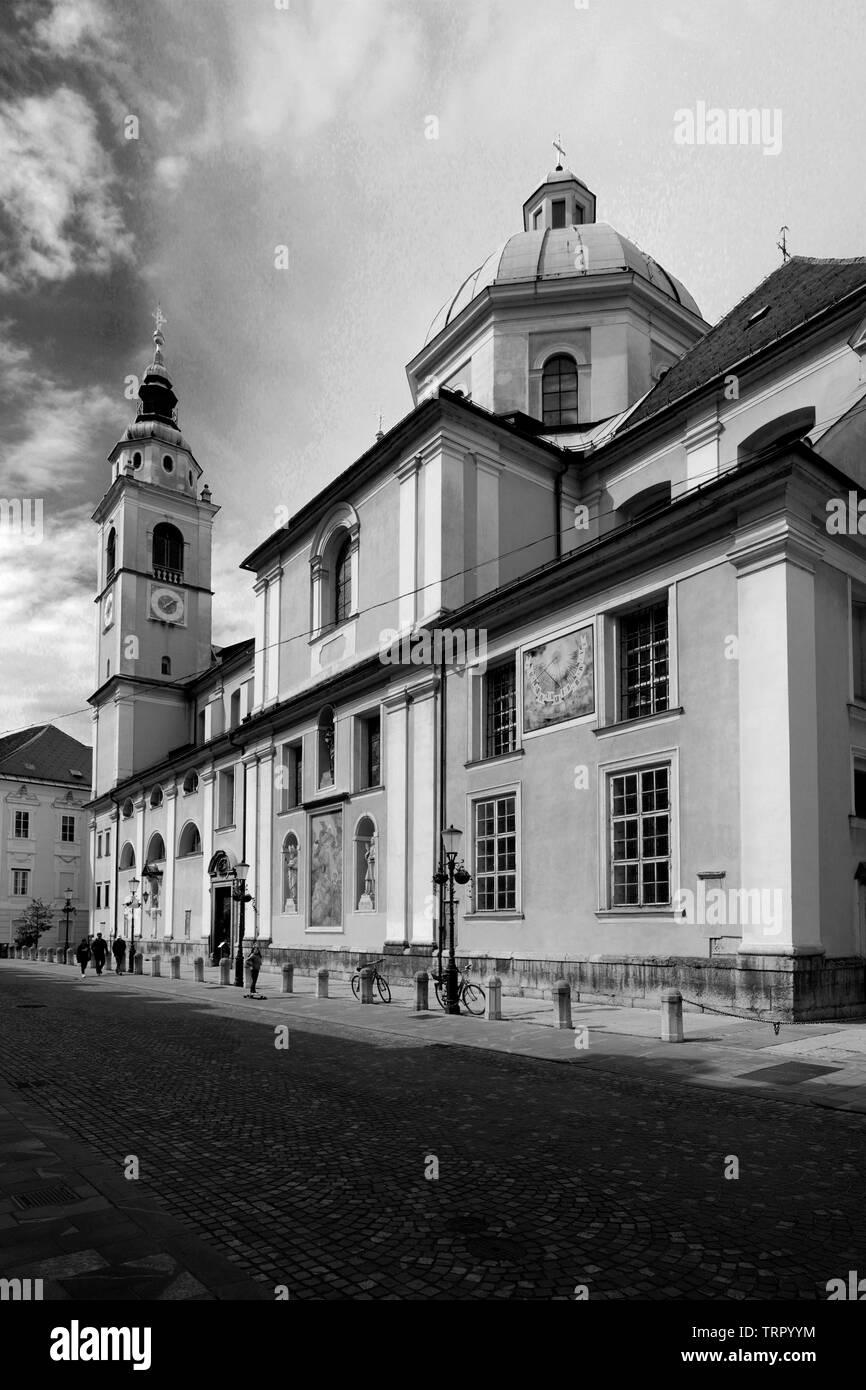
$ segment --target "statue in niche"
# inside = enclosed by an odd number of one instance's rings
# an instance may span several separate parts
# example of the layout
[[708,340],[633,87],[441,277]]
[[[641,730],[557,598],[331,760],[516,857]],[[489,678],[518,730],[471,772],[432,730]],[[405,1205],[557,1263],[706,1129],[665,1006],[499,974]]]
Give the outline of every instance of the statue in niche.
[[298,850],[296,845],[292,844],[285,850],[285,890],[284,913],[297,913],[297,904]]
[[366,867],[363,893],[358,904],[358,911],[375,911],[375,842],[371,840],[365,855]]

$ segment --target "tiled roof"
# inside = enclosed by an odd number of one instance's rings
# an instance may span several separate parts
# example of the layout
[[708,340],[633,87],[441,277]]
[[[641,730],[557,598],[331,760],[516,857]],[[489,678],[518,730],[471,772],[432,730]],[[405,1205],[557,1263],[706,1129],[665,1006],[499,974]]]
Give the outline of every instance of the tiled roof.
[[49,724],[38,726],[0,738],[0,776],[20,778],[24,782],[34,779],[90,788],[91,778],[92,750],[67,734]]
[[630,429],[714,378],[732,369],[735,364],[758,352],[859,287],[866,286],[866,258],[824,259],[795,256],[773,272],[688,350],[670,369],[627,418],[624,429]]

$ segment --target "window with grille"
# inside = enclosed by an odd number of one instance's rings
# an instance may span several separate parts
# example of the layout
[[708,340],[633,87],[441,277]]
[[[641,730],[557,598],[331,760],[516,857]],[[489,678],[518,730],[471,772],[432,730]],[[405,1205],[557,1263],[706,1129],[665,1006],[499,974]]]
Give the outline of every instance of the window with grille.
[[28,839],[30,832],[30,813],[26,811],[16,811],[14,817],[14,837]]
[[12,896],[27,896],[29,892],[30,871],[26,869],[12,869]]
[[621,685],[620,716],[623,720],[637,718],[667,710],[669,706],[669,651],[667,602],[661,602],[622,617],[620,621],[620,671]]
[[[61,818],[61,841],[66,842],[74,842],[75,838],[75,816],[63,814]],[[102,838],[100,835],[100,853],[101,849]]]
[[484,757],[492,757],[514,751],[516,744],[516,667],[513,659],[507,663],[488,671],[485,683],[485,726]]
[[576,425],[578,421],[578,376],[577,365],[573,357],[563,354],[552,357],[544,366],[542,377],[542,416],[544,424],[555,426]]
[[512,793],[475,802],[475,911],[514,911],[517,905],[516,836],[516,795]]
[[334,620],[338,625],[347,619],[351,612],[351,539],[347,536],[342,543],[336,556],[335,569],[334,599],[335,605]]
[[610,783],[610,906],[644,907],[670,903],[670,841],[671,837],[669,792],[670,768],[666,765],[611,775]]

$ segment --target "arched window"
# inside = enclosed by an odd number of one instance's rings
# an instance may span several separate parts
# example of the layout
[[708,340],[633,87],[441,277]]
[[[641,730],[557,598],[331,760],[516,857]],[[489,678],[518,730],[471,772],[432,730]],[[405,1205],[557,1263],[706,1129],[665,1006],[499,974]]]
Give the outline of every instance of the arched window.
[[119,870],[129,870],[135,868],[135,852],[131,842],[126,842],[123,846],[120,852],[119,863]]
[[198,775],[195,771],[189,771],[183,779],[183,790],[184,794],[190,794],[195,793],[198,789],[199,782]]
[[123,804],[122,809],[122,814],[125,819],[133,817],[134,811],[134,804],[131,799],[127,799]]
[[289,832],[284,839],[282,849],[282,892],[283,912],[292,914],[298,912],[298,875],[299,845],[298,838],[293,832]]
[[171,675],[171,659],[167,656],[163,656],[161,660],[161,674],[166,675]]
[[565,354],[560,354],[549,359],[544,365],[542,377],[542,417],[545,425],[558,426],[576,425],[578,421],[578,374],[575,359]]
[[317,783],[319,788],[334,786],[335,776],[335,729],[334,712],[332,707],[327,707],[320,716],[318,728],[318,752]]
[[355,875],[354,894],[354,909],[359,912],[371,912],[377,910],[376,826],[371,817],[365,815],[357,823],[354,839],[355,855],[354,871]]
[[166,857],[165,846],[163,838],[160,833],[156,833],[151,836],[148,846],[146,858],[148,864],[164,862]]
[[153,808],[157,808],[163,805],[163,793],[160,786],[155,786],[152,791],[150,799],[150,806]]
[[170,523],[160,522],[155,526],[153,534],[153,567],[156,577],[171,582],[178,582],[182,579],[183,571],[184,542],[181,532]]
[[202,854],[202,844],[200,834],[196,825],[192,822],[188,822],[184,827],[181,833],[178,844],[178,858],[187,857]]
[[141,467],[142,463],[142,456],[140,452],[134,452],[132,461],[133,465],[133,468],[137,469]]
[[334,583],[333,587],[334,607],[333,621],[338,625],[347,619],[352,610],[351,557],[352,542],[349,536],[345,535],[336,552],[334,563]]
[[109,533],[106,548],[106,582],[112,578],[115,572],[116,564],[116,532],[113,526]]

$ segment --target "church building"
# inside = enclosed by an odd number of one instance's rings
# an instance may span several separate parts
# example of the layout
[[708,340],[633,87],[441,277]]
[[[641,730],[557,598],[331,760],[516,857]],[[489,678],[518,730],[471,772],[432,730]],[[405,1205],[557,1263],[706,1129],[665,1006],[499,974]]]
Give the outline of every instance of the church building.
[[524,203],[522,224],[443,304],[407,370],[412,410],[242,560],[256,608],[250,639],[222,649],[212,644],[211,539],[218,508],[180,423],[159,318],[136,417],[110,454],[111,482],[98,507],[97,668],[90,837],[91,881],[113,883],[113,930],[145,950],[212,955],[238,941],[240,881],[246,879],[245,929],[272,962],[348,973],[361,958],[388,957],[384,973],[411,979],[440,945],[443,909],[434,883],[445,826],[459,827],[469,883],[459,892],[457,960],[478,979],[497,972],[507,992],[541,993],[562,977],[583,997],[654,1003],[661,988],[678,986],[687,1000],[790,1018],[845,1016],[866,1006],[866,555],[858,521],[865,478],[866,261],[790,257],[712,328],[681,282],[597,215],[595,193],[559,165]]

